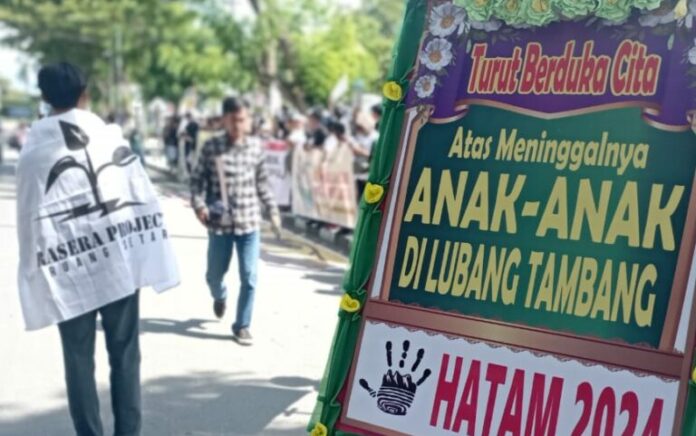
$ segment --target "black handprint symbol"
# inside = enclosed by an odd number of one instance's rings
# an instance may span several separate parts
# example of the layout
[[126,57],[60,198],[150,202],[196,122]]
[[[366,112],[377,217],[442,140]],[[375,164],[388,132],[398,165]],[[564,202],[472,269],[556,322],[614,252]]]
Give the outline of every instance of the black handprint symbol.
[[403,373],[410,346],[410,341],[403,341],[403,350],[398,365],[399,369],[392,370],[393,363],[392,356],[392,342],[387,340],[386,347],[386,351],[387,363],[389,368],[383,377],[381,386],[378,391],[374,391],[365,379],[360,379],[359,383],[373,398],[377,397],[377,405],[380,410],[388,414],[400,416],[406,415],[408,410],[412,404],[418,387],[431,375],[431,369],[425,369],[422,375],[418,381],[414,383],[412,379],[412,373],[415,373],[421,363],[425,353],[424,349],[419,349],[414,363],[411,367],[409,372]]

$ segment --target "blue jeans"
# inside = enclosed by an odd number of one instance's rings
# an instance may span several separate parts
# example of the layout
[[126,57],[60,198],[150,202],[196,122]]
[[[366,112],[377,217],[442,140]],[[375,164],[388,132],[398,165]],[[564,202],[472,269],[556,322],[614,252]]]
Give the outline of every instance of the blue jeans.
[[235,245],[238,257],[239,274],[241,286],[238,298],[236,320],[232,327],[234,331],[250,327],[255,292],[257,281],[257,266],[260,248],[260,235],[258,231],[243,235],[226,234],[220,235],[209,233],[208,262],[208,268],[206,277],[212,296],[216,300],[227,300],[227,288],[224,279],[232,259],[233,248]]

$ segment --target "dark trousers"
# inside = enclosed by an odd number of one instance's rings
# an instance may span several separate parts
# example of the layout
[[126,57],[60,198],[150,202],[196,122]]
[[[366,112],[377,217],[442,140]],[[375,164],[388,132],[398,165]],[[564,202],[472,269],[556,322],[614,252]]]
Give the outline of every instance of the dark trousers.
[[131,436],[140,434],[141,422],[140,366],[139,333],[139,303],[138,292],[131,296],[74,319],[58,324],[62,341],[66,381],[70,413],[78,436],[104,436],[94,372],[96,367],[94,362],[97,312],[101,315],[111,369],[110,378],[112,406],[114,416],[116,436]]

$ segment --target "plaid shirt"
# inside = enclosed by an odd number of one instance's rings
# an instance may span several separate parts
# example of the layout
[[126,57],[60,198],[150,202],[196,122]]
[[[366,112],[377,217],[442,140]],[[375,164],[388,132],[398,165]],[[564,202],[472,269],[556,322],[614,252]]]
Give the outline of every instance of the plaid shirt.
[[227,203],[231,217],[232,225],[209,223],[208,229],[214,233],[242,235],[258,231],[260,227],[262,203],[273,216],[279,214],[272,192],[269,187],[264,151],[259,140],[252,137],[246,139],[244,143],[231,144],[228,135],[224,134],[213,138],[206,142],[201,151],[197,164],[193,170],[190,183],[192,196],[191,203],[194,210],[209,209],[212,204],[224,202],[219,174],[223,174],[228,199]]

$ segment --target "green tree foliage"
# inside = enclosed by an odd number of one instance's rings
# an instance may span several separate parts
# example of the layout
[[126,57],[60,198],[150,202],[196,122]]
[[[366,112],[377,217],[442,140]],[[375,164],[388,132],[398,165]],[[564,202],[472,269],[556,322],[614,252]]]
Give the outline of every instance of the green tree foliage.
[[342,76],[346,75],[350,81],[361,80],[372,83],[380,79],[383,74],[379,66],[376,53],[370,53],[366,44],[361,40],[359,23],[349,14],[341,14],[331,19],[328,28],[297,37],[296,42],[298,60],[297,77],[306,94],[307,101],[312,104],[325,103],[333,88]]
[[6,41],[37,56],[41,62],[68,60],[81,65],[93,78],[95,95],[104,99],[113,84],[128,80],[140,84],[145,98],[160,96],[177,103],[192,85],[207,95],[218,95],[228,87],[240,90],[265,89],[277,82],[284,96],[298,106],[326,102],[333,86],[346,74],[351,81],[359,81],[372,90],[378,90],[390,63],[391,51],[403,10],[403,0],[364,0],[360,9],[340,7],[330,0],[247,0],[255,13],[244,17],[229,10],[229,0],[3,0],[0,4],[0,20],[13,31]]
[[[284,94],[297,105],[325,103],[332,89],[344,74],[353,82],[360,81],[371,90],[378,90],[391,62],[391,49],[395,41],[402,16],[404,4],[403,0],[363,0],[360,8],[343,8],[328,0],[300,0],[290,1],[268,0],[251,0],[255,13],[254,18],[241,20],[229,15],[214,12],[207,14],[207,20],[215,30],[228,52],[234,53],[245,70],[253,72],[249,78],[251,83],[264,87],[275,81],[279,83]],[[208,11],[214,11],[219,2],[210,0]],[[261,49],[270,47],[274,53]],[[269,56],[275,57],[269,66]]]
[[212,29],[201,22],[197,14],[181,2],[144,1],[135,13],[127,18],[127,32],[137,31],[128,38],[128,45],[125,49],[126,61],[130,66],[132,79],[141,84],[146,98],[160,97],[177,102],[188,88],[194,86],[205,94],[220,95],[226,85],[234,81],[236,68],[234,58],[226,53]]
[[0,4],[0,20],[13,32],[5,41],[37,56],[41,62],[65,60],[78,64],[92,77],[95,88],[93,92],[97,98],[105,96],[113,83],[134,80],[142,85],[145,96],[149,98],[159,96],[178,102],[187,88],[195,85],[205,92],[220,93],[225,80],[229,80],[233,64],[231,57],[227,56],[210,28],[202,24],[198,16],[184,2],[149,0],[6,0]]

